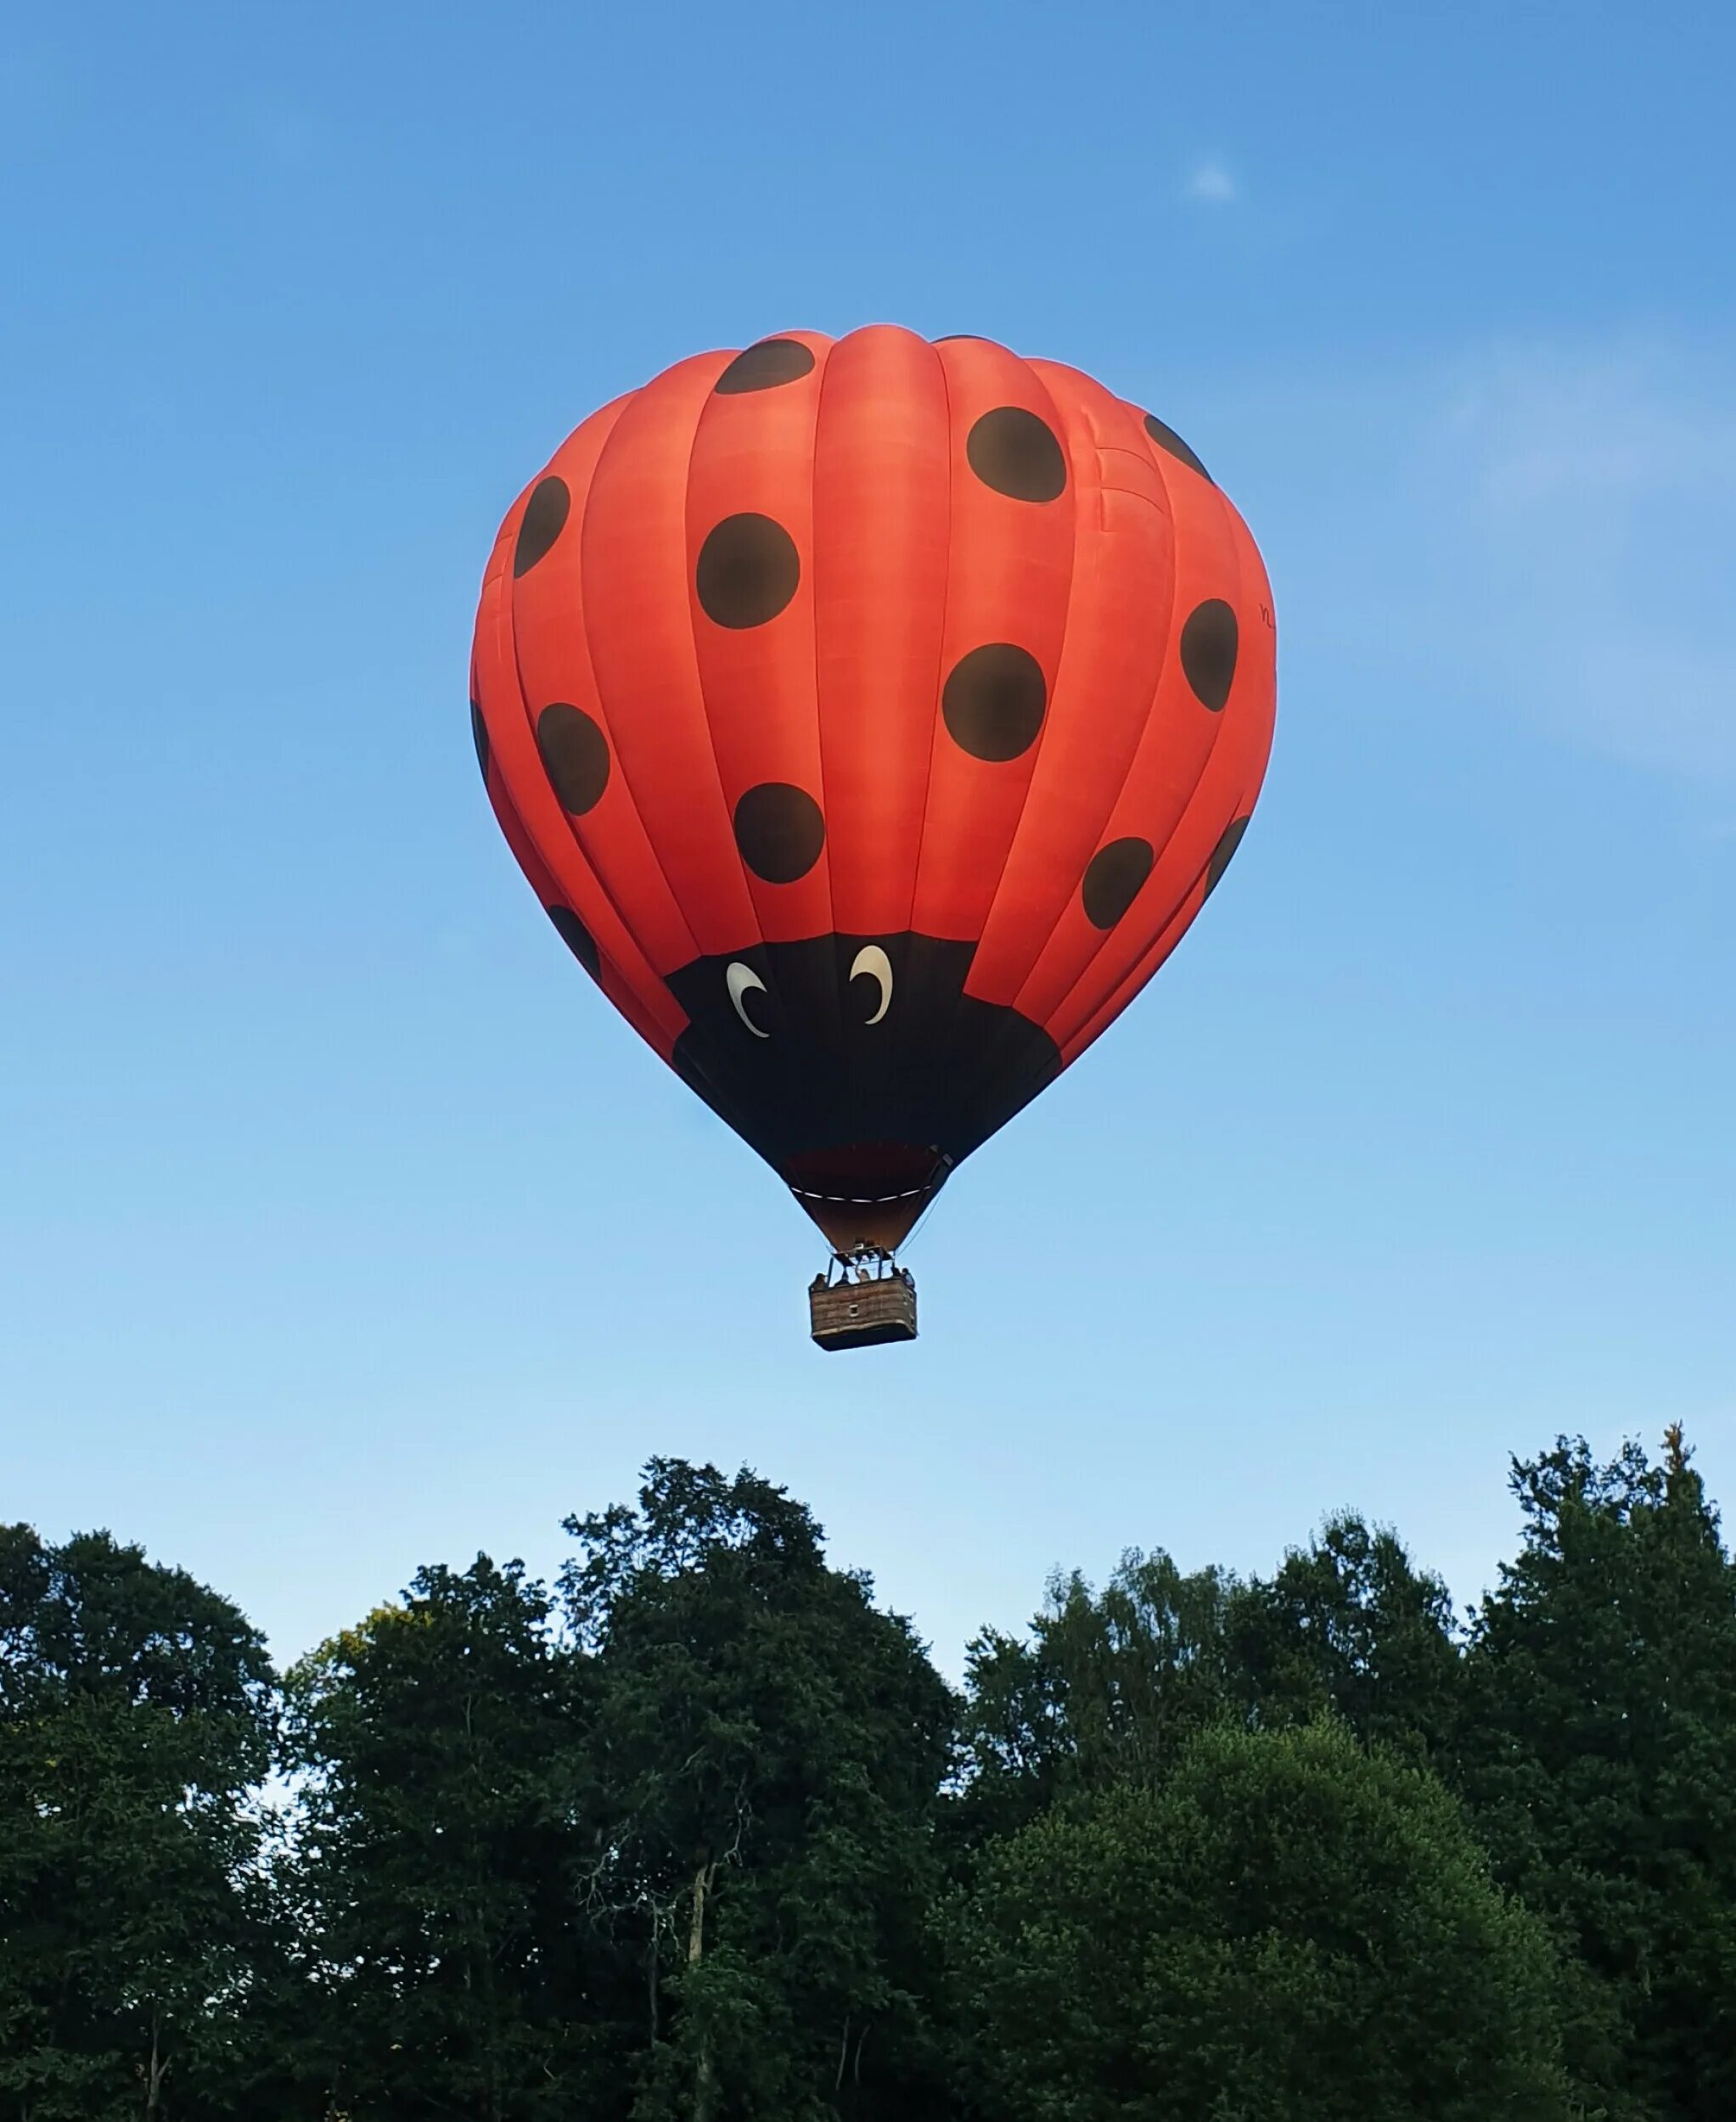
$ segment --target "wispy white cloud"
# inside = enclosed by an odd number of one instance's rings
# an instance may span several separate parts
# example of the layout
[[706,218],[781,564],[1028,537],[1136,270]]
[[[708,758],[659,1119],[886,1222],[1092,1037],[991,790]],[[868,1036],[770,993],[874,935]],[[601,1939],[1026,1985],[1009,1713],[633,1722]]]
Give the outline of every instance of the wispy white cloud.
[[1296,669],[1388,699],[1393,712],[1475,714],[1552,733],[1562,742],[1697,786],[1727,815],[1736,763],[1736,345],[1709,339],[1611,337],[1486,345],[1441,359],[1308,375],[1248,375],[1222,405],[1223,440],[1205,444],[1212,423],[1190,414],[1185,429],[1249,514],[1267,553]]
[[1709,494],[1736,486],[1736,415],[1707,390],[1711,381],[1678,351],[1656,346],[1575,353],[1555,349],[1504,350],[1486,356],[1455,398],[1446,424],[1455,438],[1469,441],[1479,454],[1486,492],[1497,504],[1523,507],[1598,496],[1630,502],[1670,491]]
[[1722,779],[1736,776],[1736,623],[1728,585],[1736,557],[1736,365],[1722,354],[1663,344],[1503,349],[1482,356],[1453,390],[1432,452],[1463,548],[1456,566],[1478,630],[1508,640],[1528,697],[1556,727],[1632,762]]
[[1239,195],[1239,187],[1234,177],[1221,160],[1207,159],[1195,164],[1188,175],[1184,188],[1186,196],[1194,200],[1211,204],[1226,204],[1234,202]]

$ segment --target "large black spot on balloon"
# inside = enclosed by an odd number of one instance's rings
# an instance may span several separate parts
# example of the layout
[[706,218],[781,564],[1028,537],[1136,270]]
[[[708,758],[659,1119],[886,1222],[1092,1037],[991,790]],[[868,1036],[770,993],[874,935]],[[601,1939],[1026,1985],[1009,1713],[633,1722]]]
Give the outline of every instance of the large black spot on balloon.
[[1226,601],[1214,598],[1201,603],[1190,615],[1181,631],[1180,655],[1183,671],[1195,695],[1208,710],[1221,711],[1228,698],[1236,668],[1239,632],[1235,611]]
[[570,908],[556,904],[546,909],[553,924],[575,957],[593,980],[600,978],[600,958],[597,945],[586,926]]
[[1126,837],[1112,841],[1099,850],[1087,867],[1081,886],[1082,907],[1088,920],[1099,929],[1109,930],[1125,915],[1150,873],[1155,859],[1152,844],[1139,837]]
[[745,512],[722,519],[705,537],[698,559],[695,586],[701,609],[717,624],[734,630],[762,625],[780,613],[794,597],[800,578],[800,559],[793,541],[781,525],[765,515]]
[[1209,861],[1206,874],[1205,895],[1209,896],[1217,885],[1239,845],[1250,822],[1250,818],[1245,816],[1233,821],[1223,832]]
[[1029,748],[1041,728],[1046,708],[1046,682],[1040,664],[1025,650],[1012,643],[996,643],[971,650],[955,665],[943,688],[942,712],[949,734],[964,751],[982,761],[999,763],[1017,757]]
[[1066,464],[1061,445],[1053,430],[1037,416],[1019,407],[1001,407],[984,414],[973,424],[967,439],[967,458],[974,473],[988,486],[1014,499],[1043,503],[1059,497],[1066,485]]
[[610,778],[610,758],[606,738],[597,722],[583,710],[566,703],[554,703],[542,709],[537,724],[537,742],[548,776],[564,809],[576,817],[589,811],[602,797]]
[[1155,416],[1149,413],[1143,416],[1143,425],[1148,434],[1158,446],[1177,458],[1208,480],[1211,475],[1195,452],[1172,429]]
[[514,552],[514,576],[521,576],[546,556],[559,537],[568,519],[570,506],[570,495],[564,479],[552,474],[541,479],[532,492],[520,523]]
[[472,698],[469,704],[472,733],[479,768],[486,783],[489,766],[490,749],[486,729],[478,702]]
[[761,879],[775,884],[791,883],[809,872],[820,855],[825,839],[824,820],[819,805],[802,789],[788,783],[766,783],[748,789],[735,806],[733,826],[737,845],[745,863]]
[[713,389],[717,395],[746,394],[787,384],[812,373],[816,363],[812,351],[798,340],[774,337],[755,344],[737,355],[723,371]]

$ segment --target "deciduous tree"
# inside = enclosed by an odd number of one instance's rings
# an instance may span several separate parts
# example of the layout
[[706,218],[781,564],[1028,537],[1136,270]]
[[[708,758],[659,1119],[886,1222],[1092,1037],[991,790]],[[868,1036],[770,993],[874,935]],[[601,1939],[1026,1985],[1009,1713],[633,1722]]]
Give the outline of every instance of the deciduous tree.
[[876,1608],[867,1578],[827,1565],[819,1529],[804,1507],[754,1475],[660,1459],[651,1463],[637,1504],[569,1523],[581,1549],[562,1579],[573,1634],[593,1663],[595,1786],[608,1812],[594,1893],[638,1923],[643,1975],[644,2043],[633,2115],[641,2122],[805,2122],[838,2115],[917,2118],[931,2093],[925,2079],[923,1917],[933,1880],[932,1822],[951,1742],[952,1699],[907,1623]]
[[600,2097],[610,2072],[589,2069],[607,2041],[607,1984],[593,1986],[589,1932],[574,1894],[587,1824],[575,1814],[573,1754],[582,1741],[581,1674],[553,1641],[547,1593],[514,1563],[502,1568],[481,1556],[462,1574],[436,1566],[419,1571],[404,1598],[323,1646],[290,1674],[291,1761],[301,1781],[300,1832],[286,1889],[306,1939],[306,2069],[324,2086],[336,2110],[359,2121],[461,2115],[481,2122],[551,2122]]
[[1265,1733],[1222,1727],[1194,1735],[1162,1785],[1133,1782],[1080,1799],[984,1850],[975,1884],[942,1917],[964,2035],[964,2084],[987,2122],[1565,2122],[1574,2112],[1559,2054],[1557,1965],[1543,1928],[1497,1887],[1457,1802],[1428,1774],[1362,1749],[1341,1726],[1326,1724]]
[[234,1606],[182,1571],[151,1563],[141,1550],[96,1531],[51,1545],[24,1524],[0,1529],[0,2111],[27,2122],[159,2122],[244,2112],[252,2068],[244,2023],[262,1940],[263,1909],[255,1869],[262,1831],[251,1794],[268,1771],[273,1716],[272,1673],[261,1638]]

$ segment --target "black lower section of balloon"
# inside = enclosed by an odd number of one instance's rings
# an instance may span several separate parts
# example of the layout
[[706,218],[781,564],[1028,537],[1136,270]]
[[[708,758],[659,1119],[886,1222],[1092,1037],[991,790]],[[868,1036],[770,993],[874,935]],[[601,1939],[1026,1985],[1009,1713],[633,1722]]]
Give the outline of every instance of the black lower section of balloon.
[[730,1127],[805,1193],[878,1199],[927,1187],[1003,1125],[1059,1071],[1059,1053],[1046,1032],[1015,1011],[964,995],[975,946],[905,933],[883,936],[829,935],[697,960],[671,975],[667,985],[691,1019],[672,1056],[678,1073]]

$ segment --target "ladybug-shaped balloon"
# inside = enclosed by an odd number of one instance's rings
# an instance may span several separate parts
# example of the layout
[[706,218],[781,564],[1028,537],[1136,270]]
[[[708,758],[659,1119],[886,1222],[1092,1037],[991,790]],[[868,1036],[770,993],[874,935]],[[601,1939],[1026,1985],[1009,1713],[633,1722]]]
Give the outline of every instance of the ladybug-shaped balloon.
[[995,343],[872,327],[836,340],[799,332],[684,361],[584,421],[508,514],[486,574],[475,642],[472,719],[492,803],[516,858],[574,954],[645,1040],[773,1167],[840,1251],[899,1243],[948,1174],[1083,1050],[1150,979],[1216,885],[1246,828],[1269,752],[1276,690],[1271,593],[1250,534],[1193,452],[1166,424],[1065,365],[1022,359]]

